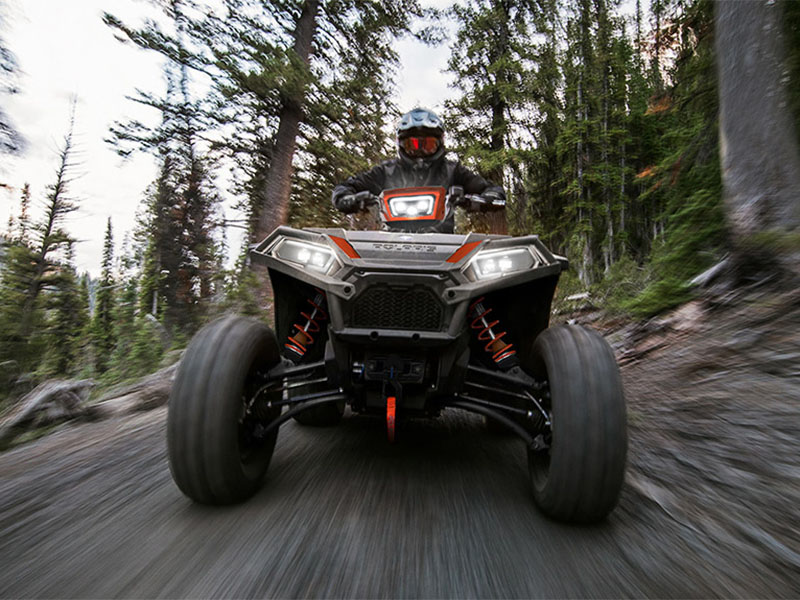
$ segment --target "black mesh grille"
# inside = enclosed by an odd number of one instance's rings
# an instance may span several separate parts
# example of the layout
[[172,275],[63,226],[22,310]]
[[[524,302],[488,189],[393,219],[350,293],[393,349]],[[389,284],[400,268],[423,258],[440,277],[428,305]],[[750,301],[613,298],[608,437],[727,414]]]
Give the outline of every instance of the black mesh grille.
[[374,328],[431,331],[436,331],[441,328],[443,312],[442,306],[436,296],[430,289],[421,287],[403,288],[384,286],[377,286],[366,290],[356,299],[353,311],[352,326],[362,328]]

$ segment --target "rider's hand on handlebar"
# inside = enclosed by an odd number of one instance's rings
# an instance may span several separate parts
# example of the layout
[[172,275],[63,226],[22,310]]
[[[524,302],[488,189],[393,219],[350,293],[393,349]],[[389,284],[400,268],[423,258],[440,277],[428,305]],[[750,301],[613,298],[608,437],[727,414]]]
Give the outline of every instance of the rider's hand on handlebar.
[[369,207],[378,202],[378,197],[368,191],[361,191],[355,195],[355,199],[359,202],[359,210],[365,210]]
[[499,193],[492,191],[487,191],[480,195],[469,195],[463,196],[462,201],[456,204],[463,207],[472,212],[485,212],[505,209],[505,200]]
[[499,193],[495,191],[489,190],[482,193],[481,197],[486,203],[487,210],[495,210],[505,207],[505,198]]
[[355,194],[350,194],[340,197],[337,202],[337,208],[344,213],[351,213],[364,210],[375,202],[375,197],[370,191],[362,191]]
[[469,201],[464,194],[464,190],[462,186],[451,186],[447,193],[448,201],[454,205],[460,207],[464,207],[469,205]]
[[349,194],[341,197],[337,199],[336,206],[341,212],[348,213],[352,213],[357,211],[359,203],[356,199],[355,194]]

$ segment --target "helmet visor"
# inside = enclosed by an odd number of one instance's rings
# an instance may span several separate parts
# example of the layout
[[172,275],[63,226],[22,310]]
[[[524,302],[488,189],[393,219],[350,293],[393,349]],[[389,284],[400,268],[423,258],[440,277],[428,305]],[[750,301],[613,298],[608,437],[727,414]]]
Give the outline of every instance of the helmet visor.
[[400,142],[402,148],[406,155],[413,158],[426,157],[433,155],[437,152],[441,144],[440,138],[435,136],[410,136],[403,138]]

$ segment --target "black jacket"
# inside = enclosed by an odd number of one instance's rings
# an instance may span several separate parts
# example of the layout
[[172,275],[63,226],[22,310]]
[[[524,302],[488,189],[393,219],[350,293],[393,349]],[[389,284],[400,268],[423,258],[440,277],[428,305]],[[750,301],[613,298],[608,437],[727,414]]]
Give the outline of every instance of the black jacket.
[[455,161],[446,160],[442,158],[429,164],[419,161],[403,160],[399,158],[388,160],[374,167],[370,171],[352,176],[334,188],[332,195],[333,205],[338,208],[338,201],[341,197],[363,191],[378,195],[385,190],[409,187],[434,186],[448,189],[452,186],[463,186],[465,194],[479,195],[487,191],[497,192],[505,200],[504,188],[495,185]]

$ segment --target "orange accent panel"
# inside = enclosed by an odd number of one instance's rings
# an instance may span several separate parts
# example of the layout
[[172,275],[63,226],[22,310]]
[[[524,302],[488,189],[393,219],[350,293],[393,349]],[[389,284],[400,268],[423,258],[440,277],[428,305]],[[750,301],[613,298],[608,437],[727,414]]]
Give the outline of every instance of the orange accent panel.
[[390,395],[387,399],[387,428],[388,438],[389,442],[394,442],[395,436],[395,426],[396,404],[396,397]]
[[357,251],[353,247],[348,241],[343,238],[336,236],[330,236],[330,237],[348,257],[354,259],[361,258]]
[[[423,221],[434,220],[439,221],[443,220],[445,213],[445,189],[442,187],[411,187],[409,188],[400,188],[384,191],[382,211],[385,215],[386,221],[392,222],[399,221]],[[431,215],[422,217],[397,217],[393,216],[389,207],[389,200],[393,198],[407,196],[419,195],[422,194],[433,194],[435,198],[433,213]]]
[[470,253],[479,245],[480,245],[481,241],[476,241],[474,242],[470,242],[463,245],[457,250],[448,258],[447,257],[446,262],[453,263],[457,263]]

